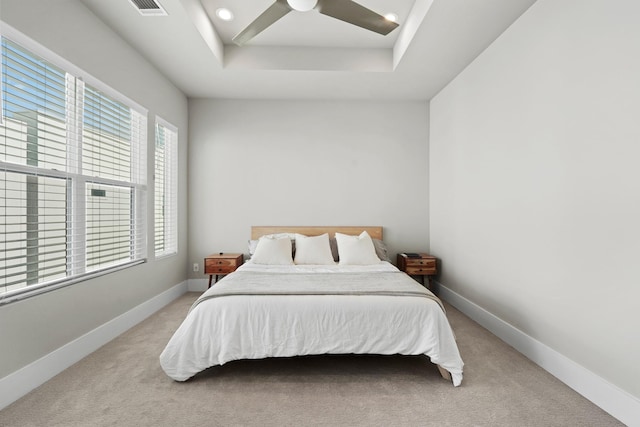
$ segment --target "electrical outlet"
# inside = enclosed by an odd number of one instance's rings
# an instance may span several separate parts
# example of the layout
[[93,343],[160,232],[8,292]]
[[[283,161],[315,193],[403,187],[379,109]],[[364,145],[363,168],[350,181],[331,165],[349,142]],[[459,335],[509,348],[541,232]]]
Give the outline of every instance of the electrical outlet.
[[194,272],[198,272],[199,270],[199,265],[198,263],[194,263],[193,266],[193,270]]

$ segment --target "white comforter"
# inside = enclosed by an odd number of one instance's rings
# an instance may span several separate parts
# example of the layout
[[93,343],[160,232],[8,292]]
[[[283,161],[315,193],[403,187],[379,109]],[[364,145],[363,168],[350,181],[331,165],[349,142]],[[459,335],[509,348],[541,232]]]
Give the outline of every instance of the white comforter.
[[[160,356],[161,366],[169,377],[182,382],[208,367],[240,359],[257,359],[269,357],[286,357],[316,354],[381,354],[428,355],[432,361],[451,373],[454,386],[461,384],[463,363],[460,357],[453,333],[444,312],[435,300],[412,296],[347,295],[237,295],[205,299],[214,293],[234,289],[226,286],[228,275],[200,297],[203,301],[195,304]],[[385,262],[371,266],[266,266],[247,262],[237,271],[257,273],[262,276],[266,273],[294,273],[294,277],[304,277],[308,273],[320,274],[327,284],[339,282],[341,274],[399,272],[394,266]],[[415,282],[416,292],[423,292],[424,288],[411,279],[402,285],[411,287]]]

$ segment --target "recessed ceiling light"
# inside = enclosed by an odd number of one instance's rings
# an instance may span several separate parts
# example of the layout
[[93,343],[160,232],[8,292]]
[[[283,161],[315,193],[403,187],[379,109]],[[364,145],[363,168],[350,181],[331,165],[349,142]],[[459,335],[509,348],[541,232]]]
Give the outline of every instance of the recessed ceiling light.
[[398,16],[394,13],[388,13],[384,15],[385,19],[389,20],[387,21],[397,22],[398,18]]
[[229,9],[225,8],[218,8],[215,13],[217,17],[224,21],[229,21],[233,20],[234,16],[232,12]]

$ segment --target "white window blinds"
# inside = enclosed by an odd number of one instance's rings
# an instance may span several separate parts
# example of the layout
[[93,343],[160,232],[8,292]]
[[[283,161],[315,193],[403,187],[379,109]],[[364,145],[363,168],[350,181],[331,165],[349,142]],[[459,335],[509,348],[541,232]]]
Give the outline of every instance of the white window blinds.
[[146,255],[146,181],[146,112],[128,105],[124,97],[107,94],[53,63],[44,59],[4,36],[1,40],[2,52],[2,121],[0,125],[0,304],[14,296],[30,293],[52,286],[61,286],[98,271],[142,261]]
[[154,241],[155,253],[157,257],[177,253],[177,173],[178,167],[177,160],[178,136],[176,128],[163,120],[158,118],[156,122],[154,188]]

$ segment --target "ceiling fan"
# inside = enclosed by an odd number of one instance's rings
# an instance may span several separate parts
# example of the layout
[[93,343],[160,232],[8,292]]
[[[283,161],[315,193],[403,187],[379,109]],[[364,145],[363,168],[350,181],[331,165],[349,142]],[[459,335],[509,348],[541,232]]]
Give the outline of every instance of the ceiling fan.
[[304,12],[314,9],[320,13],[346,22],[383,35],[387,34],[396,28],[398,24],[351,0],[277,0],[242,31],[231,40],[240,47],[281,18],[293,10]]

